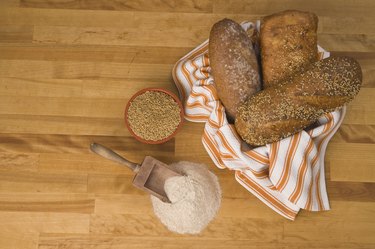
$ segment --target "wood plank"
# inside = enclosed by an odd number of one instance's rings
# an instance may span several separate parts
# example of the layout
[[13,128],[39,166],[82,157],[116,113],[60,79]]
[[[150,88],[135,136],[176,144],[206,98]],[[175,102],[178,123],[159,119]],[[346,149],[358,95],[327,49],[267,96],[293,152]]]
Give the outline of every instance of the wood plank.
[[84,0],[62,1],[56,0],[52,1],[21,0],[20,1],[20,7],[44,8],[53,9],[53,8],[70,9],[104,10],[114,10],[118,11],[127,10],[144,11],[167,12],[212,12],[212,0],[202,0],[198,1],[192,0],[186,0],[175,2],[177,1],[170,0],[164,1],[158,0],[150,2],[146,1],[124,0],[100,0],[94,1]]
[[[210,26],[202,27],[198,26],[193,28],[189,27],[176,29],[171,27],[164,29],[159,28],[150,30],[140,28],[142,27],[134,28],[124,27],[120,28],[106,27],[80,27],[58,26],[34,26],[33,39],[33,43],[62,44],[96,45],[101,44],[105,45],[130,46],[154,46],[177,47],[194,47],[198,45],[208,38],[210,29]],[[147,37],[143,34],[147,32]]]
[[119,79],[115,80],[107,79],[100,79],[96,80],[92,79],[47,79],[9,78],[0,78],[0,91],[1,96],[11,96],[15,97],[19,96],[30,97],[63,97],[96,98],[129,99],[139,90],[150,87],[163,88],[171,91],[177,93],[176,87],[169,81],[165,81],[134,79]]
[[163,248],[170,249],[174,248],[185,249],[235,249],[263,249],[286,248],[296,249],[307,248],[325,249],[338,248],[355,248],[372,249],[375,244],[367,243],[322,242],[322,241],[286,243],[281,241],[265,242],[260,238],[256,241],[241,240],[237,239],[232,240],[226,239],[215,239],[215,240],[189,236],[190,237],[180,237],[177,239],[173,239],[166,237],[154,237],[142,236],[142,240],[137,236],[121,236],[99,235],[87,235],[83,234],[75,235],[53,234],[41,234],[40,239],[39,249],[54,249],[59,248],[84,249],[89,247],[93,249],[106,249],[109,247],[112,249],[131,248],[129,249],[158,248]]
[[146,195],[117,194],[95,194],[95,214],[101,215],[114,214],[144,214],[149,215],[153,213],[150,196]]
[[355,143],[374,144],[375,142],[375,126],[373,125],[346,124],[342,124],[331,140],[330,143]]
[[52,194],[48,193],[40,193],[34,194],[26,193],[0,193],[0,211],[25,212],[43,212],[66,213],[84,213],[89,214],[94,212],[95,204],[95,200],[93,195],[83,194],[64,194],[56,193]]
[[[163,30],[144,30],[135,28],[89,27],[41,26],[34,26],[33,42],[37,43],[58,44],[86,44],[91,45],[104,44],[108,45],[145,46],[157,46],[178,47],[189,47],[198,45],[208,38],[211,26],[203,27],[198,26],[193,28],[189,27],[183,28],[179,28],[178,31],[170,28]],[[318,43],[327,50],[347,51],[348,50],[363,52],[375,52],[374,44],[375,35],[371,34],[342,34],[320,33],[318,36]],[[146,38],[143,32],[149,32]]]
[[359,182],[375,182],[375,168],[371,166],[375,164],[375,155],[373,152],[375,148],[375,144],[363,143],[332,143],[328,146],[326,159],[330,164],[330,178],[332,181]]
[[369,34],[327,34],[323,33],[318,35],[318,44],[328,51],[334,50],[335,51],[343,51],[364,52],[375,52],[375,35]]
[[106,175],[108,174],[89,174],[88,181],[88,187],[87,192],[97,194],[129,194],[149,196],[150,195],[144,192],[138,189],[132,185],[132,182],[134,177],[126,174]]
[[[263,241],[274,241],[281,238],[283,230],[283,223],[280,221],[267,221],[259,219],[241,218],[222,218],[216,217],[201,234],[196,236],[208,238],[235,239],[241,240],[242,239],[257,241],[260,236]],[[167,236],[171,238],[176,237],[181,237],[184,235],[173,234],[164,227],[154,215],[138,215],[133,214],[129,215],[92,215],[90,225],[90,234],[112,234],[115,236],[150,236],[152,237]],[[229,225],[232,229],[226,229]]]
[[39,161],[39,154],[35,153],[12,153],[0,152],[0,172],[33,172],[37,171],[37,169]]
[[1,2],[0,0],[0,5],[2,8],[5,7],[18,7],[20,4],[20,0],[2,0]]
[[6,234],[11,233],[18,233],[35,234],[36,232],[43,233],[89,233],[89,226],[90,214],[60,213],[55,213],[33,212],[12,212],[0,211],[0,218],[2,222],[2,226],[0,226],[0,232]]
[[29,172],[2,172],[0,175],[0,193],[21,193],[19,192],[28,193],[87,193],[87,175],[81,174],[80,175],[76,174],[62,174],[57,172],[53,173]]
[[[371,16],[372,13],[370,9],[375,7],[374,1],[366,0],[359,5],[355,2],[348,0],[340,1],[339,5],[334,1],[330,1],[318,0],[306,3],[305,1],[297,0],[287,0],[282,2],[275,0],[255,0],[250,3],[242,0],[219,0],[214,2],[213,9],[213,13],[232,13],[255,14],[253,13],[267,15],[287,9],[296,9],[304,11],[310,11],[319,15],[338,16],[345,16],[349,15],[342,9],[350,10],[350,16],[356,17],[367,16]],[[367,8],[363,8],[363,6],[367,6]]]
[[[374,34],[374,30],[370,28],[373,26],[373,17],[365,15],[354,16],[350,15],[339,16],[333,15],[332,13],[328,15],[318,15],[319,20],[318,25],[318,33],[342,34]],[[312,10],[307,10],[310,11]]]
[[72,45],[56,44],[52,45],[44,44],[22,44],[0,43],[0,59],[13,60],[33,60],[56,61],[85,61],[106,62],[129,63],[144,63],[148,64],[152,63],[159,64],[175,64],[181,57],[189,52],[194,47],[164,47],[150,46],[146,47],[142,46],[131,46],[91,45]]
[[341,221],[349,223],[356,222],[369,222],[374,223],[375,219],[372,214],[375,210],[375,206],[373,202],[366,202],[344,201],[330,201],[331,210],[323,212],[311,212],[303,210],[298,214],[297,219],[301,222],[307,221],[307,220],[316,222],[320,221],[324,222],[336,220],[334,221]]
[[374,202],[375,198],[375,183],[348,182],[332,181],[327,181],[327,190],[330,201],[345,201],[368,202]]
[[354,100],[347,104],[347,113],[343,122],[343,124],[354,124],[371,125],[375,124],[375,112],[373,112],[372,108],[375,104],[375,99],[372,97],[375,92],[375,88],[362,88],[359,93],[354,99]]
[[0,42],[3,43],[31,43],[33,39],[33,26],[21,26],[7,25],[5,26],[1,25],[0,28]]
[[[41,153],[38,165],[38,170],[42,172],[56,172],[56,171],[68,173],[76,173],[105,174],[107,175],[120,174],[132,176],[135,174],[132,171],[125,167],[109,160],[92,153],[88,154],[68,153]],[[146,146],[134,140],[134,146],[129,143],[121,145],[121,149],[115,149],[119,154],[131,161],[141,163],[146,155],[152,156],[160,160],[163,160],[162,154],[166,157],[171,155],[171,152],[161,150],[160,148],[150,148],[150,146]],[[110,148],[114,148],[111,143],[102,143]],[[132,142],[132,139],[128,140]]]
[[37,78],[72,79],[96,79],[100,78],[113,79],[125,79],[129,78],[134,79],[146,79],[151,80],[155,79],[159,81],[171,79],[170,73],[172,69],[172,65],[158,64],[121,63],[90,62],[50,61],[24,60],[0,60],[0,77],[32,78],[33,79]]
[[53,116],[70,116],[83,117],[106,118],[118,118],[123,117],[126,104],[129,99],[90,98],[68,97],[42,97],[34,96],[26,98],[23,96],[3,96],[0,100],[0,114],[46,115]]
[[[187,13],[165,12],[161,15],[156,12],[118,11],[112,11],[98,10],[94,11],[80,10],[48,9],[26,8],[21,9],[11,8],[4,8],[0,13],[0,25],[45,25],[47,20],[49,25],[58,26],[89,27],[124,27],[123,23],[126,23],[128,28],[138,28],[142,22],[142,29],[147,29],[149,30],[157,28],[163,29],[181,27],[206,27],[210,28],[214,23],[223,18],[230,18],[240,22],[246,20],[254,22],[262,18],[263,14],[253,13],[246,13],[242,14],[234,13]],[[355,17],[351,16],[347,16],[319,15],[319,25],[318,27],[319,33],[344,34],[374,34],[371,15],[369,16],[363,15]]]
[[[331,210],[324,212],[310,212],[301,210],[296,219],[304,221],[306,220],[323,221],[332,220],[352,222],[375,222],[375,218],[371,215],[375,210],[375,206],[373,202],[335,201],[330,201]],[[103,215],[110,213],[113,214],[144,214],[151,215],[153,212],[151,202],[149,196],[143,195],[115,194],[96,194],[95,213]],[[284,219],[270,209],[265,209],[264,205],[254,197],[249,195],[249,198],[239,198],[223,197],[218,216],[222,218],[231,217],[242,218],[260,218],[270,220],[281,220]]]
[[128,131],[124,125],[124,120],[121,118],[99,118],[83,117],[61,116],[37,115],[11,114],[1,114],[0,118],[3,122],[0,122],[0,130],[4,133],[31,134],[52,134],[69,135],[69,134],[80,135],[115,136],[119,136],[124,137],[129,135]]
[[[95,211],[96,214],[104,215],[109,213],[114,214],[143,214],[152,215],[153,213],[150,197],[146,195],[113,194],[96,194]],[[224,197],[222,200],[221,206],[219,210],[218,217],[225,218],[235,217],[238,218],[263,218],[263,219],[280,221],[282,218],[270,209],[265,209],[263,205],[253,196],[249,195],[248,198],[244,199],[229,197]],[[362,212],[364,216],[369,214],[366,212]]]
[[292,223],[288,222],[284,223],[284,242],[305,242],[307,241],[314,242],[317,240],[320,242],[328,242],[340,238],[340,242],[357,243],[374,243],[375,237],[371,235],[373,235],[373,223],[369,222],[356,222],[354,221],[349,223],[345,221],[300,221],[296,220],[296,221]]
[[[3,144],[0,148],[0,152],[9,152],[30,153],[30,149],[35,153],[58,153],[65,154],[72,153],[80,155],[90,154],[89,145],[94,141],[105,145],[120,153],[129,154],[133,152],[140,152],[145,151],[145,154],[158,152],[162,155],[172,154],[174,150],[174,139],[172,139],[166,143],[157,146],[135,142],[134,138],[126,137],[104,136],[85,136],[63,135],[49,135],[21,134],[23,135],[15,134],[0,134],[0,138]],[[105,160],[98,156],[97,160]],[[59,160],[59,156],[55,159]]]
[[16,249],[20,248],[25,249],[36,249],[38,248],[39,240],[39,234],[35,232],[36,233],[26,233],[14,232],[10,232],[4,233],[6,232],[1,232],[0,237],[0,244],[3,248],[12,249]]
[[120,11],[94,10],[96,11],[73,9],[75,10],[57,9],[19,8],[2,8],[0,11],[0,25],[28,25],[43,26],[47,24],[51,26],[91,27],[98,27],[137,28],[141,28],[146,30],[159,29],[165,30],[169,28],[184,28],[189,27],[193,29],[195,27],[210,27],[216,22],[226,17],[241,22],[245,20],[254,21],[258,20],[262,16],[258,14],[223,14],[201,13],[161,12]]

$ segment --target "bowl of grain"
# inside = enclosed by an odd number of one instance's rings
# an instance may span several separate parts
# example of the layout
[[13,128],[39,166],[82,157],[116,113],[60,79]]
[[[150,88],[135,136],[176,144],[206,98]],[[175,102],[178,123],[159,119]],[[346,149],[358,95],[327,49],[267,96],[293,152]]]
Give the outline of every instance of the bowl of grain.
[[182,125],[184,116],[183,109],[181,102],[176,95],[164,89],[156,88],[147,88],[141,90],[134,94],[128,102],[125,109],[125,123],[130,133],[140,142],[148,144],[160,144],[166,142],[175,136]]

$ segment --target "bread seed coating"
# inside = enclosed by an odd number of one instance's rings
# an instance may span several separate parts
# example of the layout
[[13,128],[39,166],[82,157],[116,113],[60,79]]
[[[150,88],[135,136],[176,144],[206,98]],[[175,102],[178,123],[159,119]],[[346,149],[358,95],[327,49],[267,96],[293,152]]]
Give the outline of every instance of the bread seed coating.
[[354,59],[347,57],[330,57],[314,63],[303,72],[292,78],[288,79],[276,86],[268,88],[258,93],[246,101],[238,108],[235,125],[238,132],[242,139],[251,145],[259,146],[278,141],[295,133],[300,131],[313,123],[322,115],[344,105],[353,99],[359,92],[362,80],[362,73],[359,63]]

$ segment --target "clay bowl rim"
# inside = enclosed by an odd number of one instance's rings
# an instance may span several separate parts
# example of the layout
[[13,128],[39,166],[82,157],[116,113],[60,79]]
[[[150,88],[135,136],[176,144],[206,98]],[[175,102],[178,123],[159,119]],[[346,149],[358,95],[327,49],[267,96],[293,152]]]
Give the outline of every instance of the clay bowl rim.
[[[152,88],[145,88],[140,90],[133,95],[129,100],[125,108],[124,116],[125,124],[127,128],[133,137],[140,142],[147,144],[161,144],[166,142],[172,139],[177,133],[181,128],[183,124],[184,115],[183,106],[179,98],[173,93],[168,90],[161,88],[156,88],[150,87]],[[163,92],[173,98],[178,105],[180,109],[180,122],[174,132],[167,137],[163,139],[155,141],[151,140],[146,140],[142,138],[135,134],[133,130],[131,128],[127,118],[128,110],[132,101],[136,98],[136,97],[148,91]]]

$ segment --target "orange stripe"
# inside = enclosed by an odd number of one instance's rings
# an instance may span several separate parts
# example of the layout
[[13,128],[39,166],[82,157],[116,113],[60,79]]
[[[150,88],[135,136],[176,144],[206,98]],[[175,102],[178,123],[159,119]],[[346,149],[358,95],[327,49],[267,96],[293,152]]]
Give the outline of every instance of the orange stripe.
[[258,178],[263,179],[268,177],[268,173],[269,173],[268,169],[266,169],[259,171],[254,170],[250,168],[249,168],[252,173]]
[[190,78],[190,74],[186,67],[187,62],[186,64],[185,62],[182,66],[182,72],[189,84],[190,88],[192,88],[193,83],[192,83]]
[[[316,164],[319,154],[320,156],[320,151],[322,144],[325,139],[330,133],[329,131],[327,135],[326,133],[320,142],[319,142],[317,150],[317,153],[312,160],[312,168],[314,168]],[[309,190],[308,201],[306,204],[305,209],[307,210],[311,210],[312,208],[312,191],[313,181],[312,181],[309,186]],[[332,127],[333,123],[334,122],[329,121],[329,122],[325,124],[322,134],[322,135],[325,133]]]
[[273,185],[269,185],[268,188],[270,188],[272,190],[277,191],[276,187]]
[[214,85],[207,85],[206,84],[205,89],[209,91],[215,100],[219,100],[219,97],[218,97],[216,89]]
[[193,74],[193,76],[197,79],[201,78],[201,77],[197,75],[198,70],[200,73],[200,69],[196,64],[195,60],[192,60],[191,63],[194,69]]
[[185,116],[191,119],[198,120],[202,120],[206,121],[208,117],[209,116],[197,114],[189,114],[185,113]]
[[[179,64],[182,60],[186,60],[185,61],[181,66],[183,75],[184,75],[188,82],[191,88],[192,84],[192,83],[189,76],[189,72],[187,70],[185,65],[187,62],[187,60],[191,60],[196,57],[204,53],[204,61],[207,60],[207,65],[208,63],[208,56],[206,60],[205,57],[207,56],[208,46],[208,40],[201,48],[192,53],[188,56],[182,59],[178,62]],[[174,77],[176,82],[179,84],[180,88],[180,92],[182,96],[181,96],[183,101],[185,101],[186,98],[184,89],[182,83],[178,80],[177,75],[177,68],[175,65],[173,72]]]
[[203,134],[203,138],[211,152],[216,159],[219,163],[221,165],[225,166],[220,157],[220,154],[217,149],[215,145],[213,144],[208,135],[205,131]]
[[[290,141],[289,142],[287,151],[286,149],[286,154],[285,156],[283,165],[286,165],[286,161],[287,163],[289,153],[292,148],[293,143],[295,136],[292,136],[292,140]],[[283,167],[283,171],[282,171],[279,179],[276,184],[277,186],[280,182],[280,180],[285,173],[284,170],[285,172],[285,167]],[[272,173],[274,169],[274,168],[273,166],[272,169]]]
[[210,119],[208,121],[210,126],[213,128],[218,129],[220,128],[220,125],[214,122],[214,120]]
[[[319,182],[320,178],[320,173],[321,169],[319,169],[316,181],[316,189],[318,200],[318,202],[319,210],[323,210],[323,201],[321,197],[320,186]],[[329,128],[330,129],[335,125],[334,124],[333,116],[330,112],[327,116],[328,119],[331,124]],[[327,137],[333,132],[333,128],[332,130],[330,130],[329,131],[323,139],[322,138],[321,144],[322,146]],[[319,154],[320,152],[321,146],[320,148],[319,146]]]
[[207,72],[207,68],[204,67],[203,66],[200,70],[201,73],[207,78],[211,75]]
[[294,219],[296,215],[296,212],[292,210],[284,204],[275,198],[267,192],[261,186],[251,179],[247,177],[240,172],[241,171],[236,171],[236,174],[242,182],[252,189],[276,209],[278,210],[286,216],[291,218]]
[[277,143],[272,143],[270,149],[270,164],[271,162],[269,169],[270,167],[269,174],[271,175],[273,171],[275,163],[275,158],[277,155],[279,146],[279,142],[275,142]]
[[186,102],[186,106],[190,108],[191,109],[198,108],[196,107],[202,108],[208,111],[208,112],[212,112],[212,109],[211,109],[205,105],[204,105],[197,101],[196,101],[192,103],[188,102]]
[[233,124],[228,124],[233,135],[234,136],[235,136],[237,140],[239,140],[240,143],[242,140],[239,136],[236,130],[237,129],[235,129]]
[[224,112],[221,110],[224,110],[219,107],[222,105],[216,105],[216,106],[215,110],[217,114],[218,120],[220,126],[223,126],[224,122]]
[[295,154],[297,150],[299,142],[301,137],[301,133],[297,133],[297,134],[293,136],[292,140],[292,144],[291,151],[288,153],[287,158],[286,164],[284,164],[284,167],[283,174],[279,180],[279,182],[275,185],[279,191],[282,191],[285,187],[288,181],[290,176],[290,172],[293,160],[294,160]]
[[264,156],[260,154],[253,150],[248,151],[244,152],[244,153],[252,159],[262,164],[269,164],[269,159],[264,157]]
[[234,150],[228,142],[225,137],[223,133],[219,130],[217,133],[217,134],[220,138],[222,143],[227,150],[233,155],[231,156],[238,158],[238,156]]
[[[208,50],[208,42],[199,49],[188,56],[185,60],[190,60],[192,63],[194,65],[192,66],[196,68],[194,63],[194,59],[207,51],[205,50]],[[183,66],[183,71],[185,68],[185,72],[188,72],[186,68],[184,67]],[[192,86],[192,83],[189,79],[190,86]],[[189,72],[188,75],[190,75]],[[186,61],[185,64],[187,63]]]
[[320,178],[320,169],[319,171],[316,179],[317,189],[317,196],[319,201],[318,202],[319,210],[323,210],[323,202],[321,198],[320,191],[320,186],[319,182]]
[[302,193],[302,187],[304,183],[304,179],[307,171],[307,160],[308,156],[311,152],[313,148],[313,139],[309,140],[308,146],[306,147],[303,159],[299,168],[298,174],[297,183],[293,192],[291,196],[289,199],[292,203],[296,203],[296,200],[299,199],[299,198]]
[[195,98],[202,97],[204,101],[203,101],[206,106],[209,106],[209,100],[206,95],[202,94],[204,93],[194,92],[193,91],[189,94]]
[[307,201],[305,205],[305,208],[303,209],[310,210],[311,210],[310,206],[312,205],[312,187],[313,181],[311,181],[308,188],[309,189],[308,193],[309,192],[307,199]]
[[209,59],[208,52],[205,52],[203,56],[203,64],[205,67],[210,66],[209,63]]
[[[209,139],[210,143],[214,148],[217,153],[217,156],[220,156],[220,158],[225,159],[234,159],[231,155],[220,152],[221,151],[216,148],[218,147],[214,145],[215,142],[213,141],[211,137],[207,132],[208,131],[204,130],[204,135],[206,135],[206,138]],[[220,161],[223,163],[221,160]]]
[[[194,73],[193,73],[195,77],[199,79],[200,78],[201,78],[198,74],[197,76],[197,72],[200,72],[204,77],[208,78],[209,76],[209,74],[207,72],[203,71],[204,67],[200,67],[196,64],[196,60],[194,60],[193,59],[192,64],[195,69]],[[204,59],[204,54],[203,56],[203,61]],[[203,63],[204,65],[204,60]],[[200,56],[202,56],[201,54]]]

